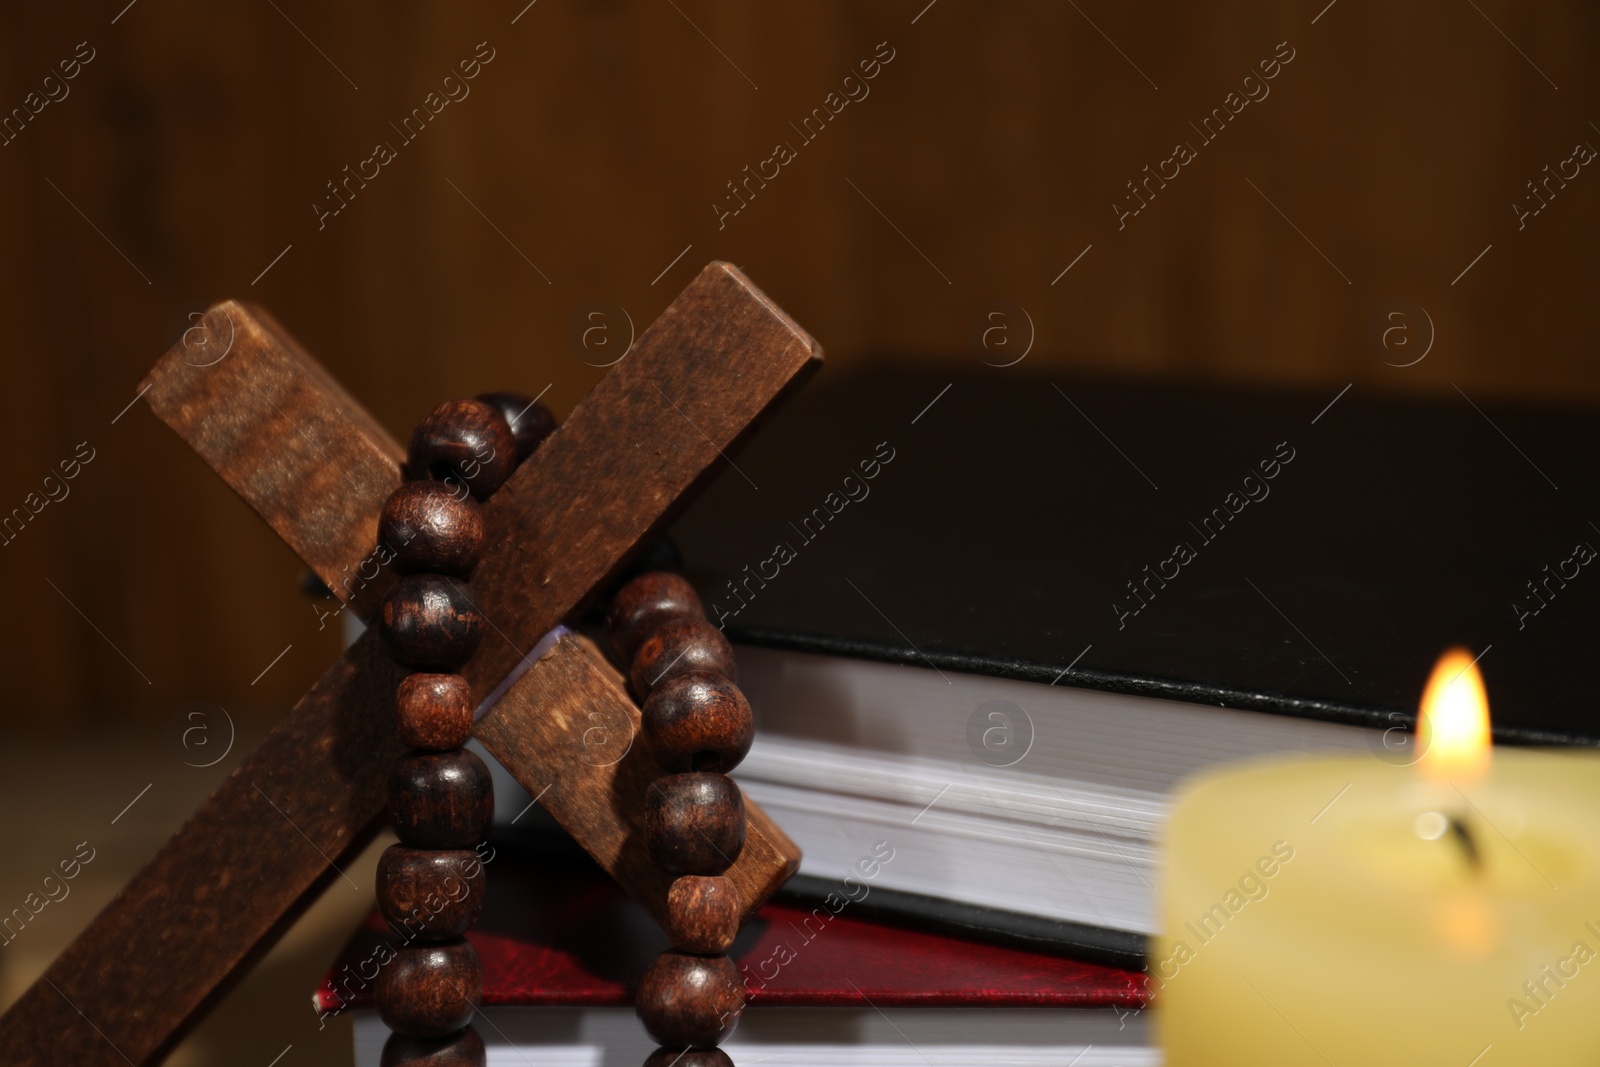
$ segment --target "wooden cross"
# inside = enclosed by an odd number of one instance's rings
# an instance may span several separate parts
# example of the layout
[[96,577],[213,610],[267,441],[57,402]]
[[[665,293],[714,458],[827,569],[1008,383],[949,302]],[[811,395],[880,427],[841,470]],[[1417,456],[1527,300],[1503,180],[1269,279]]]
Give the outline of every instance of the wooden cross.
[[[622,679],[586,639],[555,629],[608,583],[709,477],[761,414],[821,363],[820,347],[733,266],[708,265],[483,508],[487,542],[469,592],[490,625],[478,654],[463,670],[477,700],[492,704],[473,732],[526,789],[660,921],[670,880],[644,853],[644,789],[663,772],[633,740],[640,718]],[[159,1061],[235,979],[266,951],[382,825],[388,771],[400,751],[391,697],[402,674],[371,630],[361,637],[0,1020],[0,1056],[7,1064],[142,1065]],[[394,579],[372,559],[379,512],[400,479],[404,451],[273,319],[257,309],[229,301],[215,306],[150,370],[144,398],[277,532],[334,593],[365,617]],[[748,802],[747,845],[727,874],[739,885],[747,916],[798,867],[799,851],[757,806]]]

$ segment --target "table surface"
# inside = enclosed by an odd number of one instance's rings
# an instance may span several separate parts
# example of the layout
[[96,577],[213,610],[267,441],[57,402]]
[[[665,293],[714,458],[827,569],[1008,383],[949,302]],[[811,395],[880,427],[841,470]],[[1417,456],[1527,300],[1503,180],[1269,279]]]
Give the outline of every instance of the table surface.
[[[0,1010],[11,1005],[66,945],[259,741],[260,733],[240,733],[227,757],[208,769],[184,764],[203,761],[154,728],[136,735],[118,736],[68,734],[48,739],[15,739],[0,747],[0,824],[5,825],[5,862],[0,864],[0,916],[33,906],[55,894],[19,932],[14,923],[0,949]],[[194,1067],[223,1063],[250,1065],[285,1067],[349,1066],[353,1038],[348,1020],[333,1020],[320,1031],[309,998],[330,960],[372,906],[377,857],[394,838],[386,833],[345,869],[350,881],[335,880],[327,893],[171,1055],[170,1067]],[[43,883],[86,841],[94,854],[72,881]]]

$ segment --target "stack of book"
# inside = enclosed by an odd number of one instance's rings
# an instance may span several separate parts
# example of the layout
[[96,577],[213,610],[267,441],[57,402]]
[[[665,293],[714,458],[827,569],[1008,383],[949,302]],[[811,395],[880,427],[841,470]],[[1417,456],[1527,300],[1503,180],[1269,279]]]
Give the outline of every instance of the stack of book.
[[[1057,381],[999,369],[952,376],[892,366],[818,382],[772,420],[670,531],[687,573],[737,649],[741,684],[757,715],[757,741],[734,777],[805,850],[801,873],[736,946],[753,1005],[728,1048],[740,1063],[1153,1063],[1134,977],[1156,925],[1157,852],[1169,796],[1181,779],[1212,765],[1291,751],[1364,750],[1387,762],[1412,763],[1416,703],[1435,657],[1449,644],[1472,648],[1491,689],[1498,743],[1597,744],[1600,731],[1571,664],[1589,661],[1599,634],[1584,573],[1600,534],[1582,507],[1600,495],[1600,468],[1584,461],[1600,420],[1585,412],[1364,398],[1359,389],[1311,393]],[[491,872],[491,902],[526,893],[519,915],[564,920],[544,929],[481,926],[488,984],[485,1038],[541,1045],[541,1063],[603,1047],[601,1062],[639,1063],[649,1044],[624,1005],[629,985],[666,940],[616,895],[507,885]],[[374,1020],[357,1025],[364,1062],[374,1062],[382,1028]],[[501,821],[520,814],[530,800],[505,779]],[[495,977],[536,961],[547,978],[507,983]],[[817,910],[849,885],[859,897],[836,916]]]
[[[1157,1065],[1142,1011],[1146,998],[1143,974],[863,920],[857,912],[874,896],[876,878],[858,873],[828,908],[786,897],[767,904],[746,926],[729,954],[746,977],[749,1005],[724,1049],[738,1063],[791,1067],[846,1065],[965,1067],[983,1063],[1093,1067]],[[485,867],[488,883],[484,915],[467,936],[482,960],[484,995],[475,1025],[486,1045],[490,1067],[536,1063],[544,1067],[635,1066],[655,1049],[631,1010],[632,992],[649,961],[669,945],[661,930],[586,856],[548,844],[535,853],[497,846]],[[353,1011],[357,1067],[377,1067],[388,1032],[372,1005],[376,969],[405,942],[375,914],[334,963],[313,1004],[328,1019]]]
[[819,891],[878,839],[897,849],[874,897],[881,907],[943,926],[1130,965],[1156,927],[1156,857],[1168,799],[1179,781],[1209,766],[1291,751],[1361,750],[1395,764],[1415,761],[1410,730],[1428,670],[1448,645],[1472,648],[1492,690],[1497,742],[1596,744],[1600,729],[1573,663],[1588,662],[1600,633],[1582,572],[1600,538],[1584,507],[1600,495],[1600,470],[1586,460],[1600,423],[1592,412],[1385,399],[1333,389],[1312,393],[1051,380],[1000,368],[960,375],[892,365],[815,384],[774,419],[672,530],[687,572],[737,648],[742,685],[757,713],[757,742],[735,777],[806,851],[798,888]]

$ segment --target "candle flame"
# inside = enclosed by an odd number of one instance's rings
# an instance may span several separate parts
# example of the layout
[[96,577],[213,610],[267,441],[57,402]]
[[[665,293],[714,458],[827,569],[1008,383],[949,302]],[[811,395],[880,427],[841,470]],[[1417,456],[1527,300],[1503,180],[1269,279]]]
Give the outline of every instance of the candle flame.
[[1421,700],[1419,730],[1422,754],[1419,764],[1425,776],[1436,781],[1471,782],[1481,777],[1491,763],[1491,746],[1487,698],[1482,679],[1471,653],[1462,649],[1452,649],[1441,656],[1430,677]]

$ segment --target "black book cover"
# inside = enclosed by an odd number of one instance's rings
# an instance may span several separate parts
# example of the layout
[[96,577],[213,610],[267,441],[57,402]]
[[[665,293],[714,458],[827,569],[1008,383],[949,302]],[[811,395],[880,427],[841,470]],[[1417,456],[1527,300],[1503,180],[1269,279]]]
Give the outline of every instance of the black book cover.
[[1382,727],[1413,724],[1420,691],[1439,652],[1455,644],[1481,655],[1498,740],[1531,743],[1600,743],[1588,672],[1600,639],[1596,441],[1600,415],[1590,410],[1491,403],[1458,389],[1423,399],[1397,399],[1360,386],[1299,391],[1097,381],[1027,374],[1025,367],[934,370],[882,362],[859,372],[826,371],[771,419],[672,529],[687,572],[733,640]]

